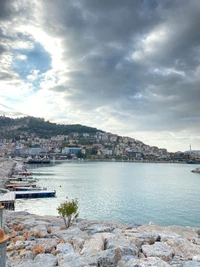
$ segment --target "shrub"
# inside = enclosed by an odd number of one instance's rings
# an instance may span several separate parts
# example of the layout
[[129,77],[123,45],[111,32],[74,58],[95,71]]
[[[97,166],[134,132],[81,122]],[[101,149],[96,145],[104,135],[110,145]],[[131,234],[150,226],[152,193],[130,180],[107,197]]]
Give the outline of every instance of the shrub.
[[69,201],[68,200],[63,203],[60,204],[57,209],[59,214],[63,218],[66,228],[68,228],[71,224],[78,216],[79,215],[78,210],[78,200],[76,199],[71,199],[73,200]]

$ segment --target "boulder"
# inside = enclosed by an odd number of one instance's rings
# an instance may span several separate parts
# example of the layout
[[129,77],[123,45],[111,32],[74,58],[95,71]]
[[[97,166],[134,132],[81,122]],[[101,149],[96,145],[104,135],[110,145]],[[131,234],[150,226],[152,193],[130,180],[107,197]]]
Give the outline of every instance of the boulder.
[[147,257],[156,257],[160,258],[165,261],[168,262],[171,260],[172,260],[173,254],[173,250],[167,244],[159,242],[154,243],[156,244],[150,245],[144,245],[142,246],[142,250],[143,254]]
[[200,263],[195,261],[188,261],[184,263],[183,266],[184,267],[200,267]]
[[[156,267],[168,267],[172,266],[170,265],[161,259],[157,257],[148,257],[150,258],[136,259],[131,259],[122,267],[151,267],[149,266]],[[118,266],[116,267],[120,267],[122,266]]]
[[56,250],[58,250],[60,254],[64,254],[73,253],[74,251],[74,250],[73,246],[69,243],[60,243],[58,244],[57,245]]
[[166,230],[173,232],[179,235],[184,238],[188,239],[190,241],[196,238],[198,238],[198,234],[195,228],[190,227],[186,227],[171,225],[173,226],[170,226],[166,227]]

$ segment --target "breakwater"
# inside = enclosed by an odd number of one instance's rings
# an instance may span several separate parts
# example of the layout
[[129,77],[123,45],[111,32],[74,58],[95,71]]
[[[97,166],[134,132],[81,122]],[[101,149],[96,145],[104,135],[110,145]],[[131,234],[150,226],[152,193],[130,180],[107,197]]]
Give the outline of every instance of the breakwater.
[[8,177],[10,177],[12,175],[13,169],[16,164],[16,162],[12,160],[2,158],[1,160],[0,158],[0,188],[4,188],[5,184],[8,179]]
[[200,228],[173,226],[164,227],[153,225],[144,225],[140,226],[100,221],[91,221],[78,219],[74,224],[67,229],[64,228],[64,224],[63,219],[55,216],[40,216],[22,212],[4,211],[4,232],[9,235],[9,239],[7,247],[7,267],[23,267],[27,266],[36,267],[40,266],[49,267],[53,266],[72,267],[145,267],[149,266],[166,267],[195,267],[200,266]]

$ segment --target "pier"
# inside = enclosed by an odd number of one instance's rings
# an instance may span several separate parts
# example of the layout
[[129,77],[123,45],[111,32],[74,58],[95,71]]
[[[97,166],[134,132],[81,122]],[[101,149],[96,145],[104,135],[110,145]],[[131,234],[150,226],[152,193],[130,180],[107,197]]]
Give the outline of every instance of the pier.
[[36,187],[36,183],[29,183],[23,182],[25,183],[22,182],[20,183],[6,183],[5,186],[7,189],[12,189],[16,187],[22,186],[23,187]]
[[42,198],[55,197],[56,195],[56,191],[54,190],[41,190],[37,191],[16,191],[15,194],[16,199],[23,198]]
[[15,197],[15,192],[6,192],[8,193],[4,193],[3,195],[0,195],[0,202],[4,207],[5,209],[14,210],[15,208],[15,201],[16,195]]
[[7,193],[0,195],[0,202],[4,207],[6,209],[11,210],[15,210],[15,201],[16,199],[27,198],[41,198],[56,197],[56,191],[54,190],[38,190],[34,191],[11,191]]

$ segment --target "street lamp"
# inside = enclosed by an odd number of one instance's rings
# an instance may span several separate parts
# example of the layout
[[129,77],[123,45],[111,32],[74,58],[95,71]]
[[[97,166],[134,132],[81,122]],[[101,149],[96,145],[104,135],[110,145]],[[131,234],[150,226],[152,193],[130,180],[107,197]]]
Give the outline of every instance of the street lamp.
[[4,205],[3,207],[0,203],[0,228],[4,227],[3,226],[3,213]]

